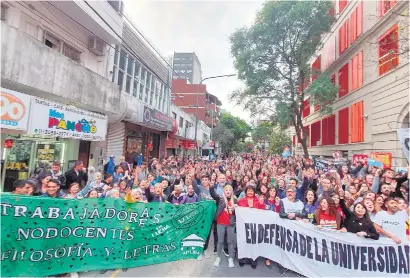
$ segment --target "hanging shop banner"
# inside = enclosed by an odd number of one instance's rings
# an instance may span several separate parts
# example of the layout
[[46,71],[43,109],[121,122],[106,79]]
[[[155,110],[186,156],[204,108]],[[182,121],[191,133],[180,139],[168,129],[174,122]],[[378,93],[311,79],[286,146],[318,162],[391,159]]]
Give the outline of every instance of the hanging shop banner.
[[195,142],[193,141],[187,140],[183,140],[183,145],[184,149],[188,150],[192,150],[195,149]]
[[354,154],[352,159],[353,165],[356,165],[357,166],[359,161],[364,161],[365,165],[367,165],[368,155],[364,154]]
[[173,119],[156,110],[150,108],[144,105],[143,123],[149,127],[163,131],[172,131],[173,129]]
[[72,138],[91,141],[105,141],[107,128],[107,116],[66,105],[39,98],[33,98],[31,109],[33,112],[29,122],[29,128],[28,133],[36,135],[49,136],[68,138]]
[[400,143],[402,144],[403,153],[404,153],[406,157],[408,162],[410,162],[410,154],[409,156],[410,148],[410,129],[406,128],[402,128],[397,131]]
[[139,203],[129,204],[120,199],[57,199],[37,197],[23,197],[9,194],[1,197],[1,242],[2,276],[8,277],[21,276],[49,276],[64,273],[106,269],[129,268],[186,259],[195,259],[203,250],[204,244],[211,227],[216,208],[215,203],[210,201],[177,206],[166,203]]
[[253,258],[264,257],[276,262],[291,270],[308,277],[408,277],[409,271],[409,255],[410,249],[408,244],[395,244],[391,239],[383,238],[375,240],[360,237],[352,233],[345,233],[318,228],[312,224],[294,220],[282,219],[275,212],[240,207],[235,209],[236,219],[238,258]]
[[392,153],[382,152],[373,152],[370,157],[373,159],[382,163],[384,168],[391,168],[392,166]]
[[3,88],[1,88],[0,94],[1,100],[0,114],[1,114],[0,121],[0,128],[26,131],[28,123],[29,117],[30,108],[31,96],[14,91]]

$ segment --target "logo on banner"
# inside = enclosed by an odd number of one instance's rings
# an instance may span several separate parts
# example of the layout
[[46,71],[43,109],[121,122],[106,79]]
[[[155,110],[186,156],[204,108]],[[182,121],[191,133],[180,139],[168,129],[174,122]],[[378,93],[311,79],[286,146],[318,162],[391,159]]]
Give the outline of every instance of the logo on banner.
[[24,117],[27,111],[25,106],[23,102],[18,98],[10,94],[2,92],[1,97],[1,123],[5,125],[13,126],[17,126],[19,121]]
[[205,244],[205,240],[197,235],[195,234],[191,234],[183,239],[181,242],[181,250],[185,256],[186,255],[188,254],[193,255],[191,254],[199,255],[202,251]]
[[96,121],[91,119],[92,120],[87,121],[86,119],[79,120],[77,123],[74,121],[65,120],[64,115],[64,113],[58,111],[50,108],[49,113],[49,120],[48,127],[50,128],[54,128],[58,129],[75,131],[85,133],[95,133],[97,132]]

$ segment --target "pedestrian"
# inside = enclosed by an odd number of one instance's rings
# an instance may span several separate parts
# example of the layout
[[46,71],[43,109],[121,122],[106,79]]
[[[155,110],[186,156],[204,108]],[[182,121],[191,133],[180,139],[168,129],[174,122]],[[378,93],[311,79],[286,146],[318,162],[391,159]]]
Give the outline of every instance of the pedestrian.
[[83,166],[83,162],[81,160],[77,160],[74,164],[73,168],[69,170],[65,173],[66,181],[65,187],[63,188],[64,190],[68,189],[68,185],[72,184],[73,183],[77,183],[79,184],[81,188],[85,186],[87,184],[88,178],[86,170]]
[[[218,242],[217,251],[217,257],[214,263],[214,267],[219,267],[221,260],[221,256],[225,241],[227,242],[228,248],[229,257],[228,258],[228,265],[230,269],[234,267],[233,257],[234,259],[234,249],[235,235],[234,231],[235,227],[235,210],[234,206],[237,201],[233,194],[233,189],[231,185],[226,185],[223,189],[223,197],[216,193],[214,188],[210,189],[211,196],[214,198],[218,205],[217,210],[214,217],[217,223]],[[224,238],[225,232],[227,235],[226,241]]]

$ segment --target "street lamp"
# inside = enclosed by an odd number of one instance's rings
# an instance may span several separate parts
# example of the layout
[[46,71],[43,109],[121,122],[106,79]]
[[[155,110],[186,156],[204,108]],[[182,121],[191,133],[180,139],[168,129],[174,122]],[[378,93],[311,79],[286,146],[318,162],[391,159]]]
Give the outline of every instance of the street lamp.
[[[199,155],[198,154],[197,137],[198,118],[199,116],[199,88],[200,86],[197,87],[196,98],[196,111],[195,130],[195,134],[194,138],[195,146],[195,156]],[[202,85],[203,81],[210,79],[213,79],[225,77],[232,77],[237,75],[235,74],[229,74],[227,75],[221,75],[209,77],[202,79],[199,85]]]

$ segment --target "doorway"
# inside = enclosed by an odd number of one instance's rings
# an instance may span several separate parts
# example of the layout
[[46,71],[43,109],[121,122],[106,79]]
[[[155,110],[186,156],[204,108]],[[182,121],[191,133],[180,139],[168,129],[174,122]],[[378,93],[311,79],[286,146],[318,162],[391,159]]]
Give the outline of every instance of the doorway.
[[80,143],[79,148],[78,160],[81,160],[82,161],[85,168],[88,168],[89,157],[90,153],[90,148],[91,142],[89,141],[82,141],[81,139]]

